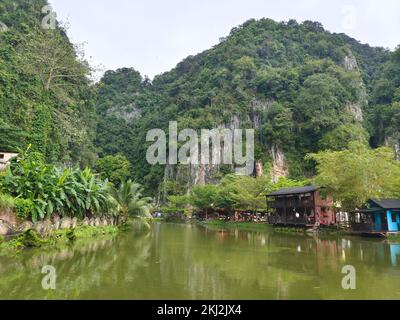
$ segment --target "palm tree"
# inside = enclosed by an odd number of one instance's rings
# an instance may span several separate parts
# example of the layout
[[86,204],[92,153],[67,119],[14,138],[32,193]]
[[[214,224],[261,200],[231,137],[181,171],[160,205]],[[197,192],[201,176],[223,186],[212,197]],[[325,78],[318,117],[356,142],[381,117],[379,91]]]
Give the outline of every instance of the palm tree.
[[110,186],[109,193],[111,197],[111,202],[114,206],[116,211],[118,214],[117,218],[122,217],[126,221],[129,216],[138,217],[147,217],[152,218],[150,213],[152,206],[152,199],[148,197],[143,197],[143,190],[140,184],[136,183],[131,180],[129,180],[125,182],[122,182],[118,189],[114,186]]

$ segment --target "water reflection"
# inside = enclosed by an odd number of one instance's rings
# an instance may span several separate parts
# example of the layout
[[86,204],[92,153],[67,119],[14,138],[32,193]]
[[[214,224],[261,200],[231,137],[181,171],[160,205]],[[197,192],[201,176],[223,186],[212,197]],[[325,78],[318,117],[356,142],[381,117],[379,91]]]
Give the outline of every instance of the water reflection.
[[[25,252],[17,258],[2,258],[0,266],[0,299],[201,299],[301,299],[400,298],[400,271],[399,267],[400,245],[390,244],[375,240],[351,237],[323,237],[281,234],[270,231],[256,232],[236,230],[215,230],[192,225],[154,224],[149,228],[139,225],[132,231],[118,237],[63,247],[58,250]],[[45,291],[41,289],[42,265],[54,265],[57,270],[57,291]],[[357,290],[349,292],[341,289],[342,269],[343,265],[354,265],[357,271]]]

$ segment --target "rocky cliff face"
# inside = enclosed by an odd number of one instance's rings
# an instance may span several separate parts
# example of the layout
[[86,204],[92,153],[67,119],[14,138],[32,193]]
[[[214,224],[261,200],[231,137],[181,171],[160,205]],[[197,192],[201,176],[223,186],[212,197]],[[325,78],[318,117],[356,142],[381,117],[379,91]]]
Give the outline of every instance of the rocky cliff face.
[[351,103],[346,106],[346,110],[351,114],[353,115],[356,121],[362,123],[364,120],[363,110],[361,105],[356,103]]
[[[135,70],[122,70],[108,73],[102,83],[97,109],[102,116],[107,109],[116,116],[109,122],[106,118],[99,127],[98,146],[102,148],[104,154],[114,153],[119,147],[132,163],[137,181],[144,184],[149,193],[154,192],[163,181],[171,185],[180,184],[182,190],[190,189],[194,185],[216,181],[235,167],[205,165],[168,167],[163,170],[153,170],[141,155],[146,152],[145,129],[161,128],[167,132],[169,121],[178,121],[179,125],[198,130],[202,128],[231,129],[255,129],[255,155],[264,164],[270,161],[273,181],[289,175],[289,163],[293,165],[293,177],[299,178],[312,174],[312,170],[305,162],[304,157],[307,153],[319,151],[323,141],[328,134],[341,126],[357,122],[362,125],[371,118],[365,113],[368,109],[368,94],[378,73],[378,64],[386,58],[386,51],[364,45],[344,35],[333,34],[324,30],[320,24],[311,22],[295,23],[275,22],[269,19],[249,21],[233,30],[225,40],[211,49],[185,59],[170,71],[155,77],[153,81],[145,84]],[[138,107],[131,109],[123,107],[121,111],[111,109],[117,105]],[[119,117],[129,121],[128,126]]]
[[107,115],[114,116],[118,118],[126,120],[128,122],[138,119],[141,117],[141,111],[134,102],[131,104],[125,106],[121,106],[113,107],[108,110],[107,111]]
[[281,177],[287,177],[288,175],[288,169],[286,160],[285,155],[279,146],[275,145],[271,148],[270,152],[273,160],[272,161],[272,170],[271,174],[272,180],[273,182],[277,182]]
[[400,161],[400,139],[395,145],[394,147],[395,149],[396,160]]
[[357,61],[355,57],[351,51],[348,51],[348,53],[345,57],[343,63],[343,67],[348,71],[353,71],[358,69],[358,65]]

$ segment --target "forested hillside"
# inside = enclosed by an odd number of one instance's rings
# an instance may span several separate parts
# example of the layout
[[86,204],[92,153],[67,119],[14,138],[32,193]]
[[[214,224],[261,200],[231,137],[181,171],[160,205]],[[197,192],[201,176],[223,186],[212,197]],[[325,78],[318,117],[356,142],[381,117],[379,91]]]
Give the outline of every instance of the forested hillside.
[[48,13],[42,13],[42,9],[48,4],[46,0],[1,0],[0,5],[0,19],[4,30],[0,34],[0,149],[6,149],[25,148],[28,144],[32,144],[32,150],[42,153],[49,162],[89,164],[94,157],[94,150],[92,146],[95,122],[94,97],[94,91],[88,78],[90,71],[88,64],[81,60],[76,49],[70,42],[63,28],[57,25],[55,29],[43,29],[42,22]]
[[305,159],[306,154],[327,150],[344,150],[353,140],[374,147],[385,145],[395,147],[400,158],[399,138],[400,114],[400,49],[394,52],[360,43],[344,34],[334,34],[326,31],[319,22],[276,22],[270,19],[250,20],[235,29],[216,46],[198,55],[187,57],[172,70],[158,76],[152,81],[131,68],[107,71],[99,83],[93,84],[89,79],[91,70],[80,54],[79,49],[70,42],[63,27],[57,24],[55,29],[44,29],[41,24],[46,14],[41,10],[48,3],[44,0],[3,0],[0,4],[0,21],[2,25],[0,36],[0,149],[13,150],[31,145],[33,150],[43,155],[47,162],[68,165],[92,166],[97,157],[122,154],[130,161],[131,167],[120,157],[125,172],[129,167],[131,177],[144,185],[148,193],[162,196],[183,194],[195,184],[213,183],[234,170],[234,166],[150,166],[146,160],[146,135],[149,129],[158,128],[167,130],[169,121],[178,121],[179,129],[236,128],[256,130],[256,158],[264,167],[264,172],[271,172],[273,180],[285,175],[296,180],[315,176],[315,161]]
[[[163,180],[162,192],[169,194],[185,190],[188,186],[200,182],[214,182],[233,169],[224,167],[204,168],[173,167],[161,168],[147,166],[143,155],[145,151],[145,131],[151,128],[167,128],[168,120],[177,120],[180,128],[255,128],[257,136],[256,157],[277,177],[284,175],[299,179],[315,174],[313,162],[303,160],[306,154],[323,150],[343,150],[351,140],[374,145],[393,144],[398,128],[393,113],[399,113],[392,104],[394,88],[385,94],[379,87],[390,81],[390,87],[395,85],[396,54],[390,59],[390,52],[363,44],[343,34],[330,34],[317,22],[305,22],[300,24],[293,20],[286,23],[278,23],[268,19],[252,20],[231,31],[230,35],[213,48],[196,56],[186,58],[171,71],[156,77],[152,83],[143,80],[135,70],[125,69],[107,73],[101,82],[97,105],[101,118],[97,136],[97,144],[104,154],[122,151],[133,163],[135,177],[143,182],[154,191]],[[385,96],[385,106],[379,101],[379,94]],[[382,113],[383,108],[388,109],[387,113]]]

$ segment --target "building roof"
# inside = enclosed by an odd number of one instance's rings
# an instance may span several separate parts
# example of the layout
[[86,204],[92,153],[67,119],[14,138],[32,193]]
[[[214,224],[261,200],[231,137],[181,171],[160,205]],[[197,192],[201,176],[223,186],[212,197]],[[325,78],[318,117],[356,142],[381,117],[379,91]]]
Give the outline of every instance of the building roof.
[[375,204],[379,207],[385,209],[400,209],[400,199],[379,199],[381,200],[375,199],[371,199],[370,201]]
[[280,196],[296,194],[304,194],[317,191],[320,188],[316,186],[304,186],[306,187],[301,187],[287,188],[276,191],[269,194],[266,195],[268,196]]

